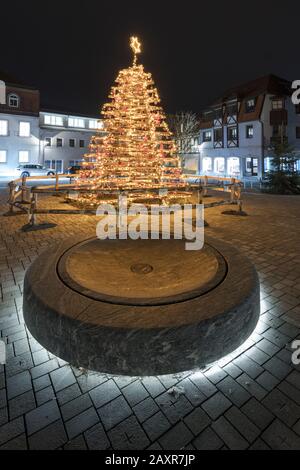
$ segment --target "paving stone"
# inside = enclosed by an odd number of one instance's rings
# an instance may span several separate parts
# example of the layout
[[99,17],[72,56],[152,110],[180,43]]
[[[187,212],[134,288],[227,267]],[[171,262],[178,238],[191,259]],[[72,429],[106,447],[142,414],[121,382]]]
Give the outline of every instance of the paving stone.
[[297,421],[300,417],[300,407],[291,400],[277,389],[272,390],[268,396],[261,403],[266,407],[282,421],[289,426],[293,426]]
[[156,413],[159,409],[155,401],[150,397],[149,397],[144,400],[135,406],[133,407],[133,411],[135,414],[140,423],[142,423],[147,419]]
[[18,356],[22,354],[30,351],[29,343],[27,338],[25,338],[14,342],[14,348],[16,356]]
[[280,348],[272,343],[272,342],[265,338],[256,344],[256,347],[260,349],[271,357],[277,353],[278,351],[279,353]]
[[264,371],[264,369],[251,359],[245,355],[244,355],[240,357],[236,359],[235,358],[234,364],[236,365],[245,372],[252,378],[254,379]]
[[280,380],[283,380],[292,370],[292,368],[287,364],[280,360],[275,357],[273,357],[268,361],[264,364],[264,368],[269,371],[272,375],[276,377]]
[[253,443],[257,439],[261,432],[259,428],[247,418],[247,416],[241,412],[238,408],[234,406],[229,409],[225,414],[226,419],[236,428],[239,432],[249,443]]
[[4,389],[0,390],[0,409],[5,407],[7,406],[7,402],[6,391],[7,390]]
[[242,374],[242,370],[235,365],[236,364],[230,363],[223,368],[223,370],[233,378],[235,379],[236,378],[240,375]]
[[160,411],[154,415],[147,420],[143,423],[143,427],[151,441],[153,441],[157,439],[169,429],[170,429],[171,425],[167,418],[163,415],[161,411]]
[[10,400],[9,403],[9,411],[10,419],[13,419],[18,417],[30,411],[36,407],[36,404],[34,395],[32,390],[31,390],[19,396]]
[[96,408],[98,408],[111,401],[122,393],[120,391],[113,380],[110,380],[93,389],[89,392],[92,400]]
[[245,352],[246,355],[255,362],[260,365],[262,365],[267,361],[270,359],[269,355],[264,352],[255,346]]
[[110,429],[125,419],[132,414],[132,410],[123,396],[120,396],[98,409],[98,413],[100,417],[101,421],[106,429]]
[[261,400],[266,396],[267,392],[264,388],[259,385],[255,380],[251,379],[246,373],[243,374],[237,378],[237,382],[245,388],[251,396],[253,396],[258,399],[256,400]]
[[218,366],[215,366],[205,372],[205,376],[214,384],[216,384],[226,377],[226,372],[223,370]]
[[224,417],[220,417],[219,419],[212,424],[212,428],[221,438],[223,442],[227,445],[229,449],[234,450],[244,450],[248,448],[249,444],[240,434]]
[[77,415],[70,420],[65,423],[66,428],[69,439],[72,439],[78,435],[82,433],[93,426],[99,422],[99,418],[95,409],[92,407],[88,409]]
[[33,381],[33,385],[35,392],[37,392],[41,390],[50,386],[51,386],[51,383],[50,378],[48,375],[44,375],[44,376],[38,378],[34,380]]
[[1,389],[5,388],[6,384],[5,375],[4,373],[0,373],[0,389]]
[[81,395],[81,391],[77,383],[74,384],[56,393],[56,395],[59,405],[61,406],[70,401],[76,398]]
[[300,333],[300,329],[295,326],[288,323],[285,323],[279,327],[278,330],[279,331],[284,334],[288,336],[293,339],[297,337]]
[[23,417],[19,417],[7,423],[0,427],[0,445],[1,445],[11,440],[21,434],[25,432],[24,421]]
[[58,368],[58,363],[56,359],[52,359],[47,362],[34,367],[34,368],[31,369],[31,374],[33,379],[35,379],[51,372]]
[[263,440],[259,438],[249,447],[249,450],[255,450],[259,451],[264,450],[270,450],[270,448]]
[[155,377],[146,377],[142,379],[142,382],[144,386],[152,397],[155,398],[162,393],[165,392],[165,388],[159,380]]
[[193,410],[189,415],[184,418],[185,423],[193,433],[195,436],[201,433],[211,422],[210,418],[208,416],[202,409],[198,407]]
[[57,369],[54,371],[50,373],[50,377],[53,384],[53,386],[56,392],[60,391],[75,383],[76,381],[75,377],[72,370],[70,366],[64,366],[64,367]]
[[32,450],[53,450],[58,448],[63,445],[67,442],[67,438],[63,424],[61,420],[59,419],[45,428],[37,432],[29,437],[29,448]]
[[197,450],[216,450],[220,449],[223,445],[223,442],[217,434],[209,427],[208,426],[193,442],[193,444]]
[[58,407],[56,401],[50,401],[40,406],[26,414],[25,417],[28,434],[29,435],[33,434],[41,429],[46,427],[50,424],[60,419],[60,415]]
[[275,377],[267,371],[264,371],[256,380],[256,382],[268,391],[269,391],[273,390],[280,381]]
[[20,373],[11,377],[7,378],[7,391],[8,399],[11,399],[28,391],[32,389],[32,383],[30,374],[28,371],[24,371]]
[[184,449],[187,444],[192,440],[194,436],[187,426],[183,422],[179,422],[162,437],[159,440],[160,444],[164,450],[178,450]]
[[294,370],[287,376],[286,380],[294,386],[300,390],[300,372]]
[[80,435],[70,441],[68,443],[64,445],[64,450],[73,451],[82,450],[86,450],[87,448],[86,442],[85,441],[83,435]]
[[207,414],[214,420],[216,419],[224,413],[233,404],[220,392],[219,392],[213,396],[207,400],[207,401],[202,404],[202,407]]
[[211,383],[202,373],[198,372],[193,374],[188,378],[197,386],[197,387],[206,397],[210,397],[217,392],[217,390],[216,386]]
[[87,409],[92,407],[92,402],[89,395],[88,394],[84,394],[65,404],[60,408],[64,421],[66,421],[72,418],[83,411],[87,410]]
[[110,443],[107,437],[102,425],[98,423],[87,431],[84,434],[87,444],[89,450],[105,450],[109,448],[110,447]]
[[156,402],[169,421],[173,424],[185,417],[193,408],[191,404],[184,395],[175,396],[166,392],[159,396],[156,400]]
[[251,398],[240,410],[257,426],[262,430],[266,428],[274,419],[274,415],[266,408],[254,398]]
[[0,408],[0,426],[2,426],[2,425],[7,423],[8,421],[8,408],[6,407],[2,408]]
[[296,404],[300,406],[300,391],[288,382],[286,381],[284,381],[280,383],[277,388],[283,393],[296,403]]
[[149,395],[147,391],[140,381],[136,381],[131,384],[123,388],[122,391],[126,399],[131,406],[133,406],[145,399]]
[[37,405],[39,406],[51,400],[55,400],[56,398],[52,385],[41,390],[36,393],[36,397]]
[[42,349],[42,350],[35,352],[32,355],[34,363],[35,366],[39,365],[48,361],[49,361],[49,356],[46,350]]
[[263,336],[274,344],[280,348],[284,347],[289,343],[290,339],[288,336],[281,333],[277,330],[273,328],[270,328],[270,329],[263,333]]
[[193,406],[197,406],[199,405],[206,400],[206,397],[198,388],[189,378],[186,378],[178,383],[176,386],[179,390],[183,389],[182,390],[184,394],[192,404]]
[[275,420],[267,429],[262,435],[263,440],[274,450],[299,450],[300,446],[300,437],[295,433],[279,420]]
[[9,441],[1,446],[0,445],[0,450],[15,451],[22,450],[26,450],[28,449],[27,444],[26,434],[24,433],[19,436]]
[[242,405],[250,398],[250,394],[233,379],[230,377],[226,377],[226,378],[217,384],[217,386],[226,397],[233,403],[238,406]]
[[103,375],[91,372],[87,374],[85,374],[81,373],[81,375],[77,377],[77,381],[82,392],[85,393],[97,387],[105,382],[107,382],[107,378]]
[[107,433],[114,449],[121,450],[141,450],[146,448],[150,443],[145,433],[135,417],[131,416],[118,425]]

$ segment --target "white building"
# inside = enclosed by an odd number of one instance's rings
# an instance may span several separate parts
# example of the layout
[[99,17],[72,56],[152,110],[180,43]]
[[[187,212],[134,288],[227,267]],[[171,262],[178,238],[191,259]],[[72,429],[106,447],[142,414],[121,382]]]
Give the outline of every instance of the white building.
[[83,158],[88,149],[89,142],[93,134],[102,128],[102,123],[94,116],[84,116],[45,110],[40,110],[40,95],[38,90],[24,85],[0,72],[0,176],[13,176],[19,164],[42,164],[60,173],[65,172],[69,166],[78,164]]
[[272,75],[268,75],[232,89],[227,92],[201,115],[201,129],[199,141],[194,146],[194,152],[198,146],[198,154],[185,155],[185,165],[189,173],[209,175],[236,177],[255,180],[261,177],[270,167],[270,161],[272,157],[272,144],[281,139],[287,140],[299,155],[298,167],[300,171],[300,106],[293,105],[291,99],[292,90],[290,82]]

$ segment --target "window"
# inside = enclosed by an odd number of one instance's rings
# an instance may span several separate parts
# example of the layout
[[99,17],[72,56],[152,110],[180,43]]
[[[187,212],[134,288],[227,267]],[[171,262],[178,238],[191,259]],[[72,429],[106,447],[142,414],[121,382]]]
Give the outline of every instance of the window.
[[3,136],[7,136],[8,134],[8,121],[6,120],[0,120],[0,135]]
[[59,126],[63,126],[63,119],[61,116],[49,115],[45,115],[44,119],[44,123],[48,125]]
[[63,145],[63,140],[61,138],[57,138],[56,141],[56,146],[58,147],[62,147]]
[[283,100],[281,99],[275,99],[277,100],[272,100],[272,108],[273,110],[282,109],[283,107]]
[[203,160],[203,172],[205,173],[211,171],[212,171],[212,158],[208,157],[204,157]]
[[298,125],[296,128],[296,138],[299,139],[300,139],[300,128]]
[[85,127],[84,120],[79,118],[70,118],[69,117],[68,122],[69,127],[83,128]]
[[215,172],[218,173],[224,173],[225,169],[225,159],[222,157],[218,157],[217,159],[216,157],[214,162],[215,168]]
[[246,113],[249,113],[254,111],[255,110],[256,100],[257,99],[253,98],[248,100],[247,99],[245,109]]
[[7,161],[7,151],[5,150],[0,150],[0,163],[6,163]]
[[237,127],[228,127],[227,130],[227,134],[228,140],[236,140],[237,138]]
[[80,148],[84,148],[85,146],[85,141],[84,140],[80,140],[79,145],[80,143]]
[[203,142],[210,142],[212,139],[212,133],[209,129],[209,131],[204,131],[203,134]]
[[20,122],[19,125],[19,136],[22,137],[29,137],[31,132],[31,127],[29,122]]
[[223,133],[222,128],[216,128],[218,129],[214,129],[214,141],[217,142],[221,142],[223,139]]
[[21,150],[23,151],[19,151],[19,163],[25,163],[29,162],[29,151],[27,151]]
[[8,97],[8,103],[9,107],[15,108],[19,108],[20,99],[18,95],[14,94],[10,94]]
[[45,146],[51,146],[51,138],[45,138]]
[[103,127],[103,123],[102,121],[94,120],[89,120],[89,128],[92,129],[102,129]]
[[234,176],[239,175],[240,171],[240,161],[238,157],[232,157],[228,158],[228,174]]
[[246,128],[246,137],[247,139],[252,138],[253,138],[254,134],[254,132],[253,125],[247,125]]
[[300,114],[300,104],[296,104],[295,107],[295,112],[296,114]]
[[69,139],[69,146],[71,147],[75,147],[75,139]]

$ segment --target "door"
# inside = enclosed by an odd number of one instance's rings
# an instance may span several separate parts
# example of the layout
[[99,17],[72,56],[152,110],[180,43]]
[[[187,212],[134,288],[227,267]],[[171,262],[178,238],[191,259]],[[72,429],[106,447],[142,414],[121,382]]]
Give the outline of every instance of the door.
[[258,176],[258,158],[248,157],[246,159],[246,176]]

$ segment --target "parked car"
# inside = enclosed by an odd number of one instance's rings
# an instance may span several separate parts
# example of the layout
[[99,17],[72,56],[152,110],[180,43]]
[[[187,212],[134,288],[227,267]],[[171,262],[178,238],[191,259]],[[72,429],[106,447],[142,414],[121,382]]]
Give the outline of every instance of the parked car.
[[55,171],[38,164],[22,164],[21,166],[20,164],[16,170],[17,175],[21,177],[26,176],[26,177],[33,176],[51,176],[55,175]]

